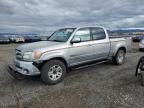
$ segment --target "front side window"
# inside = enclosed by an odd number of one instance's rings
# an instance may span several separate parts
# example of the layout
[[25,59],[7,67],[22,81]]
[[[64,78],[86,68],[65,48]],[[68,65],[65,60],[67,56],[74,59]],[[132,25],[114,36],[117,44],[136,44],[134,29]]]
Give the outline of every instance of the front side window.
[[91,40],[90,39],[90,30],[88,29],[79,29],[76,33],[74,38],[80,38],[82,42],[87,41]]
[[91,29],[91,33],[93,38],[93,40],[101,40],[106,38],[105,32],[104,32],[103,28],[96,27]]
[[76,28],[64,28],[66,29],[61,29],[53,33],[48,40],[51,41],[62,42],[66,42],[69,38],[75,29]]

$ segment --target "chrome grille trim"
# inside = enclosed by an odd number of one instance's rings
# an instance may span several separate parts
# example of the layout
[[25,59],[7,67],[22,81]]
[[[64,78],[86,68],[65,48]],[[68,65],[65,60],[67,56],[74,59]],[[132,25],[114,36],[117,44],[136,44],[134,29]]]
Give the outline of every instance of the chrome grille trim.
[[21,51],[16,49],[15,51],[16,55],[16,57],[18,60],[22,60],[23,56],[22,52]]

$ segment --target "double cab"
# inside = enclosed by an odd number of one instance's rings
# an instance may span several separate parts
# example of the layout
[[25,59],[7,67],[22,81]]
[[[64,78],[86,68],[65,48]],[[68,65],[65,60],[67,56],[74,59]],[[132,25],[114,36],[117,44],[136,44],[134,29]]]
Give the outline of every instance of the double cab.
[[56,31],[49,37],[47,41],[36,42],[22,45],[16,48],[15,51],[15,56],[14,63],[10,65],[8,69],[10,74],[14,77],[18,79],[21,79],[27,76],[41,75],[42,80],[47,84],[56,84],[62,81],[69,70],[71,68],[76,67],[80,67],[84,65],[87,65],[93,62],[98,63],[102,63],[102,61],[112,60],[114,64],[121,65],[124,63],[125,59],[125,55],[128,49],[129,42],[128,44],[125,38],[118,37],[118,38],[109,36],[107,30],[103,27],[93,26],[91,27],[82,27],[66,28],[62,28]]

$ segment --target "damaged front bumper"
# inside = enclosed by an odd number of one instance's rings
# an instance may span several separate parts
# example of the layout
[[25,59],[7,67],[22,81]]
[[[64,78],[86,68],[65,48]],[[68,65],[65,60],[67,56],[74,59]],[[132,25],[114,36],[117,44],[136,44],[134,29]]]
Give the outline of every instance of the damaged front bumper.
[[15,59],[13,64],[8,65],[8,71],[11,75],[15,73],[22,74],[20,75],[26,76],[30,76],[39,75],[40,73],[39,69],[33,64],[33,62],[22,61]]

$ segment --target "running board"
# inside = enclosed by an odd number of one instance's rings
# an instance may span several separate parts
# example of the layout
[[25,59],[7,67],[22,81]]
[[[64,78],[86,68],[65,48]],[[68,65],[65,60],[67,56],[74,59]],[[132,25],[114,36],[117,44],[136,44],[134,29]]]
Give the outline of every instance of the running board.
[[87,63],[85,64],[72,67],[71,66],[71,70],[76,70],[86,68],[92,66],[93,66],[104,63],[109,61],[107,58],[106,60],[96,61],[98,62],[94,61],[96,62]]

